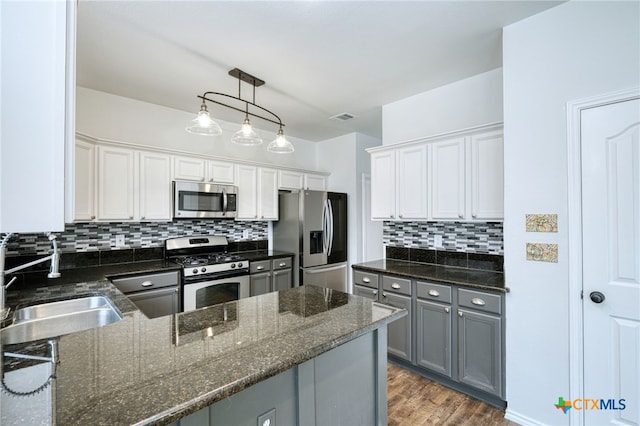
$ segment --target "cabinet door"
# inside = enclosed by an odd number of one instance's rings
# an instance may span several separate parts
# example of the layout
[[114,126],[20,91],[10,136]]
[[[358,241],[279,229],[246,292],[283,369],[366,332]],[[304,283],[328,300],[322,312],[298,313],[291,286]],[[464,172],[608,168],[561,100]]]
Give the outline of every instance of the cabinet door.
[[376,300],[378,299],[378,291],[379,290],[368,287],[358,285],[354,285],[354,289],[353,294],[364,297],[369,299]]
[[322,175],[310,174],[308,173],[304,175],[304,188],[308,190],[318,190],[322,191],[326,190],[326,176]]
[[291,269],[282,269],[284,270],[273,271],[272,276],[273,274],[273,290],[276,291],[284,290],[288,289],[292,287],[292,273]]
[[255,296],[268,293],[271,291],[271,272],[265,272],[267,273],[253,274],[250,277],[250,296]]
[[259,168],[258,191],[258,204],[259,218],[262,220],[278,220],[278,179],[277,170],[273,169]]
[[132,220],[134,217],[134,152],[126,149],[102,146],[98,146],[98,220]]
[[458,381],[470,385],[503,398],[502,381],[502,358],[501,317],[464,309],[458,309]]
[[141,220],[171,220],[171,197],[172,193],[171,180],[171,159],[168,155],[146,152],[141,152],[139,161],[140,167],[140,185],[139,189],[140,211],[139,215]]
[[465,210],[465,138],[457,138],[449,140],[431,144],[431,176],[432,188],[431,195],[432,219],[463,219]]
[[427,146],[426,144],[399,149],[396,152],[397,190],[396,194],[397,202],[397,219],[422,219],[426,220],[428,216],[427,201],[428,197],[427,184]]
[[503,152],[503,135],[501,131],[471,136],[471,218],[476,219],[504,219],[504,207]]
[[150,319],[168,315],[175,314],[180,312],[180,295],[178,286],[161,289],[139,292],[140,293],[127,294],[127,296],[138,308],[142,313]]
[[95,219],[95,200],[94,196],[95,190],[95,145],[76,140],[75,149],[75,177],[74,194],[74,221],[89,221]]
[[258,198],[257,194],[258,188],[257,181],[257,168],[252,166],[238,165],[236,171],[237,177],[236,181],[238,186],[237,207],[237,219],[256,219],[258,214]]
[[222,184],[226,184],[235,185],[235,164],[231,163],[211,160],[207,162],[207,181]]
[[395,151],[390,150],[379,152],[371,153],[371,210],[372,220],[391,220],[395,219],[396,212],[395,195],[396,188],[395,169]]
[[387,292],[383,292],[382,302],[392,306],[408,310],[408,315],[389,324],[388,327],[388,352],[393,355],[408,361],[412,361],[412,348],[411,343],[412,329],[411,325],[412,311],[412,306],[410,297],[395,294]]
[[416,305],[417,349],[417,364],[433,371],[451,378],[452,376],[452,350],[453,346],[452,337],[452,319],[451,306],[442,304],[418,300]]
[[304,181],[304,177],[303,173],[294,171],[278,170],[278,185],[280,189],[303,189]]
[[199,158],[174,156],[174,179],[180,180],[205,181],[206,173],[206,160]]

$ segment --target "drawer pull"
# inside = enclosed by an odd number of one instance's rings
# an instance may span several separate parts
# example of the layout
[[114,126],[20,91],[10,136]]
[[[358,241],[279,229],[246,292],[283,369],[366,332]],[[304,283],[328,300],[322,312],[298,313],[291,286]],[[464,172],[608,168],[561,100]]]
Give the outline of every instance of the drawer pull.
[[460,311],[458,311],[458,316],[461,317],[463,316],[463,313]]
[[366,277],[365,276],[362,280],[363,283],[369,283],[371,282],[370,278]]
[[284,267],[286,266],[286,262],[281,262],[280,264],[279,262],[279,267]]
[[391,287],[394,289],[400,289],[401,287],[401,285],[397,283],[392,283]]
[[264,266],[257,266],[257,268],[255,269],[259,270],[263,270],[264,268]]
[[379,294],[378,293],[378,290],[372,290],[372,294],[375,295]]
[[143,287],[148,287],[153,286],[153,282],[148,280],[141,283],[142,288]]
[[482,306],[486,305],[485,304],[485,301],[483,299],[479,298],[473,298],[472,300],[471,298],[471,303],[475,305]]
[[433,297],[439,297],[440,293],[436,290],[432,289],[431,288],[428,292],[429,295]]
[[449,307],[445,307],[444,309],[446,313],[449,313],[450,312],[450,308]]

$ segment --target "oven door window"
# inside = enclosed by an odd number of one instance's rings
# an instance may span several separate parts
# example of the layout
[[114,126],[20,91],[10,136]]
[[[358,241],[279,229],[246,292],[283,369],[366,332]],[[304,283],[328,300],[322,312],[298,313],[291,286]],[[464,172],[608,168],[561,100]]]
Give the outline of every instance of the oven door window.
[[219,212],[223,211],[223,197],[222,193],[210,193],[190,191],[179,191],[179,210],[188,211]]
[[237,300],[240,298],[240,282],[230,282],[228,283],[213,284],[196,290],[195,299],[195,309],[196,309]]

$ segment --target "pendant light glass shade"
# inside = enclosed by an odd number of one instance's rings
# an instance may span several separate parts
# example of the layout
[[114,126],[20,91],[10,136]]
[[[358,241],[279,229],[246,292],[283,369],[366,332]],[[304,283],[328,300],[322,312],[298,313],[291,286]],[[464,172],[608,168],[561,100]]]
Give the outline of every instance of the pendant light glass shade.
[[206,105],[203,100],[202,105],[197,117],[189,122],[189,124],[186,128],[187,131],[194,134],[205,136],[216,136],[222,134],[222,130],[219,124],[212,120],[208,112]]
[[293,146],[286,138],[283,131],[282,127],[280,127],[275,140],[274,140],[268,145],[267,150],[274,153],[281,153],[279,154],[291,153],[295,150]]
[[231,140],[233,142],[240,145],[253,146],[262,144],[263,140],[259,136],[253,129],[248,117],[248,115],[244,121],[243,125],[239,131],[235,133]]

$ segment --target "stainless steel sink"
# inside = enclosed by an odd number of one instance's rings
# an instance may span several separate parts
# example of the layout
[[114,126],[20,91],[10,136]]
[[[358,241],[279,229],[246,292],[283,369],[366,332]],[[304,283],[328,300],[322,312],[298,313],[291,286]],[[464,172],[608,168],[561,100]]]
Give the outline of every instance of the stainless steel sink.
[[2,344],[13,344],[48,338],[104,326],[118,321],[122,319],[120,312],[114,307],[109,299],[103,296],[92,296],[80,298],[41,304],[20,309],[15,312],[13,324],[0,330]]

